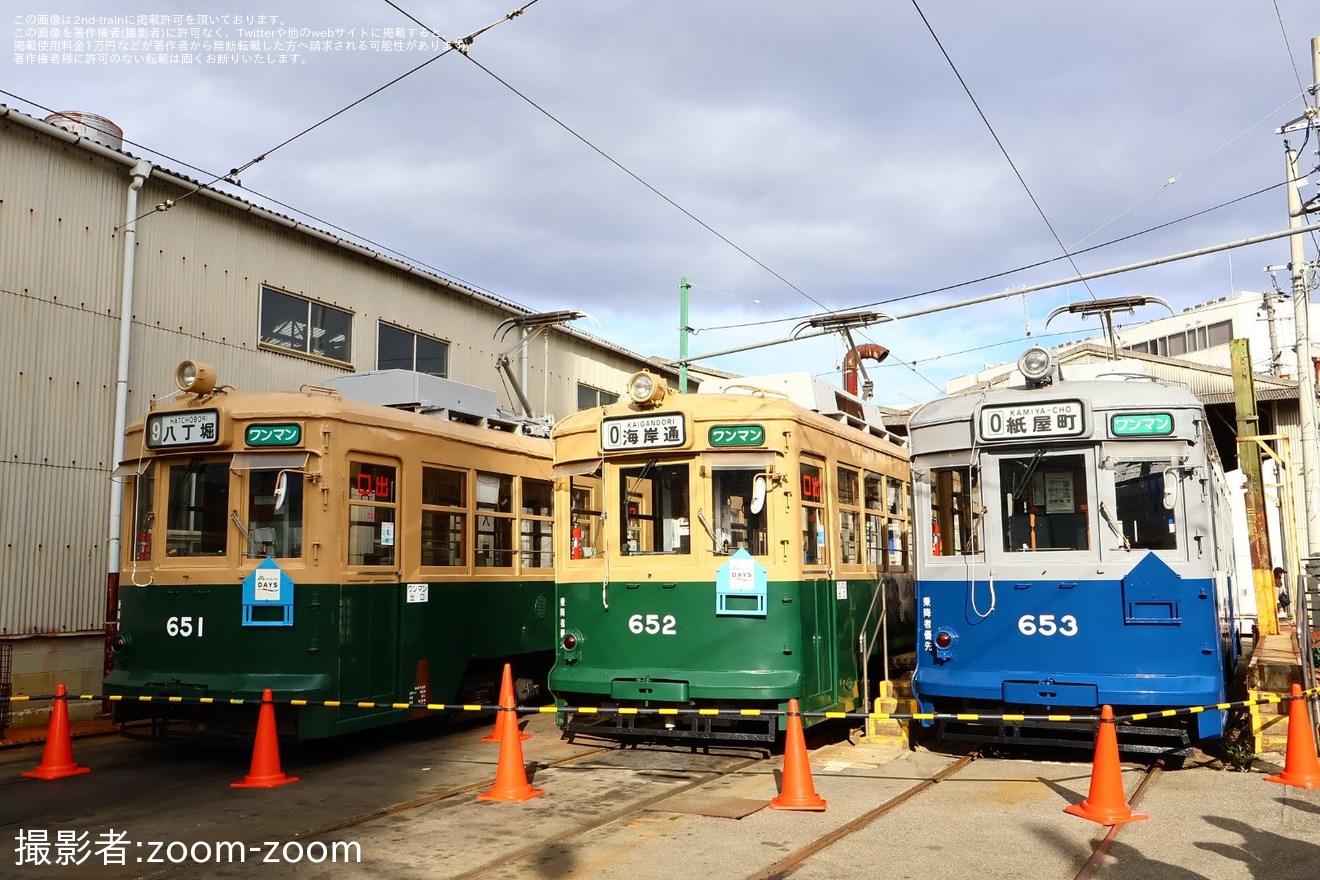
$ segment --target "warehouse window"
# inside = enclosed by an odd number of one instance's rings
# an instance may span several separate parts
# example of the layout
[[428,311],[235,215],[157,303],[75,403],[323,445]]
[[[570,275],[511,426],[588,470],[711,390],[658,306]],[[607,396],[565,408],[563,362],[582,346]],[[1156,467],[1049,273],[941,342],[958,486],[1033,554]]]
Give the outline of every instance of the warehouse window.
[[448,377],[448,343],[383,323],[378,323],[377,370],[396,369],[410,370],[442,377]]
[[351,346],[352,313],[270,288],[263,287],[261,300],[260,343],[343,362],[351,362]]
[[600,390],[583,384],[577,384],[577,410],[582,410],[612,404],[618,401],[619,395]]

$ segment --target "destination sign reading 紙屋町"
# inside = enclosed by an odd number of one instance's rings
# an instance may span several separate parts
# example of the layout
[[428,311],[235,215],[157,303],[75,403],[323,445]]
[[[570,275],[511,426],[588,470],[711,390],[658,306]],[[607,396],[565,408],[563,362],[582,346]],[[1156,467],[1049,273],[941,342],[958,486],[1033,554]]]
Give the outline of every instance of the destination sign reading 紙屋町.
[[982,407],[978,431],[982,440],[1025,440],[1037,438],[1082,436],[1086,431],[1083,403],[1079,400],[1061,400],[1030,404],[995,405]]
[[684,416],[680,413],[633,416],[604,419],[601,425],[601,442],[603,450],[608,451],[678,447],[686,444],[686,434]]

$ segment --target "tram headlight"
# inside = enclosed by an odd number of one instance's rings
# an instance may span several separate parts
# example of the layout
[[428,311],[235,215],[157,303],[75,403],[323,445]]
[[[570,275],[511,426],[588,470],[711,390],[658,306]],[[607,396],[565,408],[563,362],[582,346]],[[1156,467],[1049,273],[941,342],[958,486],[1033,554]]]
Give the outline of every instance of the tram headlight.
[[118,632],[110,639],[110,650],[115,655],[119,655],[125,652],[131,644],[131,640],[127,634],[122,632]]
[[627,390],[630,398],[637,406],[650,407],[658,405],[666,396],[668,389],[666,384],[648,371],[644,370],[633,374],[627,382]]
[[1029,384],[1034,385],[1050,384],[1054,380],[1057,369],[1057,359],[1044,348],[1033,347],[1026,350],[1019,359],[1017,366]]
[[206,394],[213,390],[216,384],[216,371],[214,367],[208,364],[191,360],[184,360],[176,367],[175,378],[176,387],[182,392],[197,394]]

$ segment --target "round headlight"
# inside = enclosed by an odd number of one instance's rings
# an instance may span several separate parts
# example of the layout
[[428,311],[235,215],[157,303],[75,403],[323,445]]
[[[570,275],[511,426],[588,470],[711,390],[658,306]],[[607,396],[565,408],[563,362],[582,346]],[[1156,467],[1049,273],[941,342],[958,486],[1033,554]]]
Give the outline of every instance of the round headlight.
[[216,383],[216,370],[211,365],[186,359],[177,366],[175,374],[176,387],[181,391],[186,393],[205,394],[213,390]]
[[124,633],[120,632],[114,635],[110,641],[110,648],[113,654],[117,655],[123,653],[130,645],[129,639]]
[[630,398],[634,403],[640,406],[655,406],[664,398],[667,391],[667,385],[652,374],[647,371],[640,371],[629,378],[627,385],[627,391]]
[[1053,359],[1049,352],[1042,348],[1034,347],[1023,353],[1018,362],[1019,371],[1030,381],[1038,381],[1048,376],[1051,371]]

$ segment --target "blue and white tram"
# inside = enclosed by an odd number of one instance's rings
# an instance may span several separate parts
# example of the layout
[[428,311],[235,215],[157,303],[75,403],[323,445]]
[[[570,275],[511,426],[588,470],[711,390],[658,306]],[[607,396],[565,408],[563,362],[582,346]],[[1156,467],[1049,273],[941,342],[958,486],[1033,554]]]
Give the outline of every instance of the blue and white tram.
[[[1025,386],[948,396],[922,406],[910,419],[915,510],[917,559],[918,653],[912,688],[923,712],[978,714],[1090,714],[1105,703],[1122,713],[1223,703],[1239,653],[1231,604],[1232,547],[1226,483],[1202,405],[1191,392],[1144,376],[1114,375],[1063,382],[1053,355],[1035,347],[1018,360]],[[1091,726],[968,721],[937,724],[939,736],[987,742],[1090,742]],[[1167,720],[1159,727],[1123,727],[1119,739],[1129,751],[1162,751],[1169,746],[1222,735],[1226,712],[1215,710],[1195,714],[1193,731]]]

